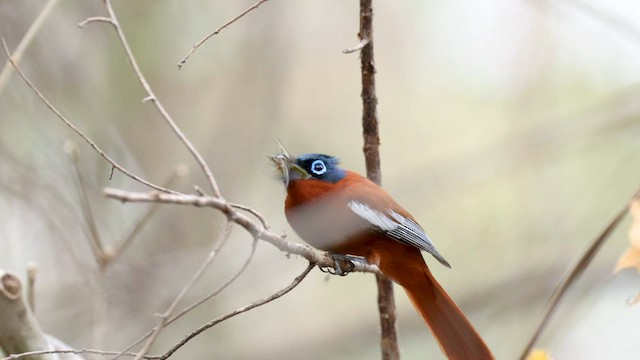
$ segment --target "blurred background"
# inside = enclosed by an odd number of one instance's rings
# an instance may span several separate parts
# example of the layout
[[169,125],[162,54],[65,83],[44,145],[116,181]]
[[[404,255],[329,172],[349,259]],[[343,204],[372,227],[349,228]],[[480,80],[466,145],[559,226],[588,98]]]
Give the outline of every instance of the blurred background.
[[[636,1],[487,1],[476,3],[457,1],[376,1],[374,19],[383,185],[418,220],[453,267],[450,271],[428,257],[432,271],[473,322],[500,360],[516,358],[540,319],[547,300],[564,273],[637,188],[640,171],[640,4]],[[269,1],[203,45],[179,72],[176,64],[198,39],[254,3],[250,1],[115,1],[115,9],[133,51],[156,94],[210,164],[226,199],[262,211],[276,233],[287,233],[290,240],[299,241],[282,214],[285,192],[266,156],[278,151],[273,139],[280,138],[292,153],[321,152],[341,157],[344,167],[363,173],[359,57],[341,51],[357,44],[358,5],[356,1]],[[108,245],[120,242],[150,207],[145,204],[124,204],[103,198],[102,187],[147,190],[118,172],[109,180],[111,166],[64,126],[15,74],[0,92],[0,268],[24,274],[27,261],[38,263],[36,313],[44,329],[75,347],[119,350],[150,329],[209,252],[224,218],[211,209],[162,205],[125,254],[101,272],[93,256],[73,163],[62,147],[70,139],[79,147],[79,168],[85,179],[99,234]],[[163,183],[180,163],[191,170],[174,188],[193,193],[193,185],[207,185],[201,171],[150,103],[141,104],[144,93],[133,74],[112,28],[100,23],[79,30],[77,23],[91,16],[106,16],[102,1],[60,0],[20,62],[24,70],[57,107],[119,163],[154,183]],[[294,291],[279,300],[211,328],[176,353],[174,359],[379,359],[375,280],[369,273],[331,278],[315,269]],[[640,290],[638,274],[633,270],[611,275],[617,259],[628,246],[627,217],[564,300],[537,346],[547,349],[555,359],[632,359],[640,353],[637,337],[640,309],[626,304]],[[247,271],[228,289],[165,330],[150,353],[162,353],[197,326],[284,287],[306,267],[305,259],[289,257],[262,241]],[[401,289],[396,290],[402,359],[443,359],[435,341]],[[217,260],[181,305],[187,305],[216,289],[238,270],[249,254],[252,238],[237,227]],[[13,51],[44,5],[44,0],[0,0],[0,33]]]

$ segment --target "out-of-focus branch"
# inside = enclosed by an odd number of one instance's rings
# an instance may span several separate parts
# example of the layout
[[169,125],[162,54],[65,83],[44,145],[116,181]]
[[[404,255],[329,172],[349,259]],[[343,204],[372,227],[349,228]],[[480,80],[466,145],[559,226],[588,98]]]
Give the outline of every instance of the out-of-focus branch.
[[[247,268],[254,256],[257,245],[257,239],[255,239],[252,245],[252,248],[248,257],[238,272],[235,274],[217,290],[201,299],[193,304],[185,308],[169,319],[167,321],[165,326],[169,325],[180,318],[187,313],[220,293],[235,281]],[[158,327],[155,327],[149,331],[127,347],[124,351],[128,351],[150,337],[156,329]]]
[[207,35],[193,46],[191,50],[183,57],[177,65],[180,70],[191,55],[205,42],[212,37],[216,35],[223,30],[247,14],[260,6],[260,5],[269,0],[259,0],[254,4],[212,32]]
[[35,314],[35,285],[38,268],[37,264],[34,262],[29,262],[26,267],[27,279],[27,302],[32,313]]
[[[601,233],[593,240],[585,251],[572,268],[570,272],[563,278],[550,297],[546,310],[540,322],[526,346],[521,354],[520,359],[526,360],[531,350],[543,332],[561,300],[567,292],[570,286],[574,284],[591,262],[599,250],[623,219],[628,210],[629,205],[628,201],[625,205],[607,225]],[[640,189],[639,187],[629,201],[640,194]]]
[[201,326],[189,334],[167,352],[161,356],[161,360],[167,359],[169,357],[189,341],[204,331],[228,319],[240,314],[268,303],[286,294],[296,287],[309,273],[317,264],[310,262],[306,269],[298,276],[294,280],[291,284],[268,297],[257,301],[219,317]]
[[254,256],[257,246],[257,239],[255,239],[252,245],[249,255],[241,267],[238,272],[237,272],[223,284],[220,288],[204,297],[193,304],[185,308],[178,313],[167,321],[167,325],[171,323],[190,311],[217,295],[233,283],[247,268]]
[[97,17],[90,17],[86,19],[79,23],[78,24],[78,25],[81,29],[90,24],[97,22],[105,23],[114,26],[116,25],[111,18],[105,17],[95,16]]
[[51,111],[71,129],[77,134],[99,154],[103,158],[114,167],[130,178],[152,188],[163,192],[177,194],[177,192],[164,188],[149,182],[142,178],[132,173],[116,162],[110,157],[87,136],[78,128],[55,108],[48,100],[26,76],[18,66],[9,51],[4,38],[2,38],[2,42],[6,56],[15,69],[16,71],[28,86],[45,104]]
[[[246,216],[230,208],[224,200],[208,196],[202,196],[182,194],[178,195],[158,192],[151,192],[147,193],[133,192],[110,188],[105,188],[104,192],[107,197],[125,202],[154,202],[172,204],[187,205],[199,207],[211,207],[220,210],[229,216],[229,219],[242,227],[247,231],[255,238],[266,241],[270,243],[285,253],[300,255],[309,261],[321,267],[330,268],[335,268],[335,259],[329,256],[324,252],[315,249],[307,245],[297,243],[286,240],[284,236],[278,235],[253,222]],[[354,262],[351,272],[361,272],[380,273],[378,267],[364,262]]]
[[[362,45],[360,50],[362,87],[361,95],[363,106],[362,122],[364,143],[363,149],[366,166],[367,177],[377,184],[381,185],[381,174],[379,148],[380,142],[377,111],[377,98],[375,84],[375,75],[376,71],[374,58],[373,27],[373,15],[372,0],[360,0],[360,28],[358,36]],[[378,305],[381,328],[381,348],[383,360],[396,360],[400,358],[396,322],[396,309],[393,290],[393,282],[381,274],[376,274],[376,279],[378,290]]]
[[209,167],[199,152],[181,130],[163,105],[158,99],[142,72],[125,36],[118,19],[114,11],[110,0],[104,0],[103,2],[110,17],[95,17],[89,18],[79,24],[81,26],[95,22],[107,22],[113,26],[126,54],[128,60],[136,77],[147,94],[143,102],[151,101],[163,119],[170,127],[174,133],[185,146],[200,166],[206,177],[214,197],[221,197],[217,183]]
[[[120,353],[116,351],[107,351],[83,348],[84,349],[62,349],[46,350],[25,352],[23,353],[11,355],[0,359],[1,360],[14,360],[18,359],[37,360],[45,360],[49,359],[56,360],[61,360],[56,357],[50,357],[47,355],[64,354],[71,354],[75,355],[88,354],[106,356],[110,356],[118,354]],[[162,356],[145,356],[144,359],[151,360],[159,360]],[[136,353],[128,352],[123,355],[131,357],[138,355]]]
[[[20,42],[15,50],[13,54],[13,60],[15,63],[19,63],[24,53],[31,43],[37,33],[41,28],[45,20],[56,6],[59,0],[48,0],[43,8]],[[8,60],[0,73],[0,95],[1,95],[12,74],[13,70],[11,63]]]
[[[5,354],[9,355],[22,353],[31,351],[48,350],[49,348],[47,340],[36,319],[30,310],[24,297],[20,280],[15,274],[4,271],[0,268],[0,346]],[[51,355],[45,355],[37,359],[52,360],[57,359]],[[28,359],[35,359],[35,357],[31,357]]]
[[65,151],[69,156],[73,163],[80,197],[80,202],[85,221],[89,229],[90,237],[92,241],[91,245],[96,260],[101,268],[104,268],[106,262],[105,253],[105,248],[96,223],[88,196],[84,177],[79,166],[79,151],[74,142],[67,141],[64,147]]
[[[159,208],[159,204],[156,203],[151,205],[140,219],[135,224],[124,239],[119,242],[113,249],[109,248],[106,249],[105,257],[108,265],[123,255],[137,237],[140,232],[153,216],[155,215]],[[188,173],[188,166],[184,165],[178,165],[177,167],[162,185],[165,188],[171,188],[175,186],[179,179],[185,177]]]
[[228,239],[229,237],[234,223],[227,219],[224,228],[215,242],[212,249],[207,257],[200,267],[175,298],[164,314],[160,315],[160,321],[151,335],[139,353],[134,359],[135,360],[141,359],[146,355],[157,338],[166,325],[169,319],[175,311],[178,305],[208,268]]

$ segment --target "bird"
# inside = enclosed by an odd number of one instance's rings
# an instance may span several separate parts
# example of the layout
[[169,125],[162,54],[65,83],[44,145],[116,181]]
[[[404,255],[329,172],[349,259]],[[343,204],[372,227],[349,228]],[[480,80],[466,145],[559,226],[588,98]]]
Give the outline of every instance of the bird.
[[299,236],[311,245],[333,255],[362,257],[370,264],[376,265],[384,275],[403,287],[415,308],[425,321],[446,356],[453,360],[477,360],[494,359],[492,352],[459,308],[434,277],[422,256],[421,250],[429,253],[441,264],[449,268],[450,264],[438,251],[431,240],[413,216],[396,202],[388,193],[375,183],[353,171],[342,169],[337,158],[329,155],[310,153],[294,157],[281,146],[283,153],[270,156],[288,192],[285,201],[285,215],[290,225]]

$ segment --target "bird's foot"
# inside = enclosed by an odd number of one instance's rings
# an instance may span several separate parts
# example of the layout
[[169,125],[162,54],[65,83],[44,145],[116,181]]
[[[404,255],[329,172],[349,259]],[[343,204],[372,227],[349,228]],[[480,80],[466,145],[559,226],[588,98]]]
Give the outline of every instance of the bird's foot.
[[354,264],[357,262],[362,262],[366,263],[366,260],[364,258],[356,256],[332,253],[327,253],[335,262],[334,268],[330,267],[326,267],[318,266],[321,271],[332,275],[345,276],[354,270],[356,265]]

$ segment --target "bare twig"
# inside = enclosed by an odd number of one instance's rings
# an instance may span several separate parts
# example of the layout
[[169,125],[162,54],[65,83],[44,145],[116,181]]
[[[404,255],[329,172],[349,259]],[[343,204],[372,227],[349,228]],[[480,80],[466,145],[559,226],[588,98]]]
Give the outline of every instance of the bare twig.
[[[107,251],[106,256],[108,264],[122,255],[130,246],[144,227],[155,214],[159,208],[159,203],[154,203],[148,208],[146,212],[134,226],[126,238],[116,245],[112,251]],[[176,183],[178,179],[184,177],[188,172],[186,165],[179,165],[172,173],[162,186],[166,188],[172,188]]]
[[117,33],[119,39],[123,47],[127,57],[137,78],[144,89],[148,96],[145,98],[152,102],[159,112],[161,116],[192,155],[205,174],[213,195],[220,198],[221,196],[217,183],[209,167],[202,156],[180,129],[167,111],[157,97],[144,76],[130,47],[111,4],[111,0],[103,0],[112,23]]
[[[229,211],[228,203],[221,199],[207,196],[202,196],[182,194],[176,195],[157,192],[143,193],[126,191],[117,189],[105,188],[104,192],[107,197],[125,202],[155,202],[184,205],[189,205],[199,207],[211,207],[227,213],[231,220],[241,226],[255,238],[269,242],[285,253],[294,254],[302,256],[309,261],[325,268],[335,268],[335,260],[324,252],[319,251],[309,246],[286,240],[284,237],[264,229],[259,225],[250,220],[248,217],[232,209]],[[355,262],[352,272],[361,272],[380,273],[378,267],[362,262]]]
[[[589,245],[585,251],[571,269],[571,271],[565,275],[550,297],[547,307],[541,320],[532,336],[522,352],[520,358],[522,360],[526,359],[535,343],[539,338],[546,327],[552,315],[563,297],[566,293],[570,286],[574,284],[593,259],[601,247],[623,219],[628,210],[628,202],[608,224],[604,229]],[[631,198],[632,199],[640,193],[640,187]]]
[[212,249],[207,257],[200,267],[183,288],[173,301],[169,307],[161,317],[160,321],[151,335],[139,353],[134,359],[135,360],[141,359],[146,355],[157,338],[166,325],[168,320],[173,314],[178,305],[204,273],[206,271],[228,239],[234,223],[227,219],[223,229],[218,238],[215,242]]
[[[13,60],[15,63],[19,63],[25,51],[31,43],[37,33],[41,28],[45,20],[58,3],[58,0],[48,0],[47,2],[39,14],[22,39],[13,53]],[[10,62],[7,62],[0,73],[0,94],[2,93],[12,74],[13,68]]]
[[76,145],[70,141],[65,142],[65,151],[69,156],[73,163],[77,181],[81,205],[83,214],[90,233],[91,243],[95,258],[101,268],[102,268],[106,265],[105,248],[96,223],[88,196],[84,177],[79,167],[79,151]]
[[260,5],[269,0],[260,0],[224,24],[207,35],[192,47],[192,48],[180,61],[177,65],[180,70],[191,55],[205,42],[210,38],[216,35],[221,31],[243,17],[247,14],[260,6]]
[[171,323],[190,311],[199,306],[208,300],[217,295],[233,283],[247,268],[254,256],[257,246],[257,239],[254,239],[250,253],[238,272],[234,275],[218,289],[212,293],[204,297],[195,303],[185,308],[178,313],[167,321],[167,325]]
[[45,104],[51,111],[71,129],[77,134],[99,154],[104,159],[124,174],[132,179],[152,188],[166,193],[177,194],[177,192],[164,188],[149,182],[138,176],[130,172],[116,162],[110,157],[87,136],[78,128],[56,109],[25,75],[11,56],[5,41],[3,37],[2,41],[5,53],[10,63],[12,64],[16,71],[28,86]]
[[34,262],[29,262],[26,267],[27,279],[27,302],[29,306],[30,311],[35,315],[35,285],[38,268],[37,264]]
[[245,312],[268,303],[286,294],[296,287],[308,274],[315,266],[315,264],[310,262],[306,269],[298,276],[294,280],[291,284],[268,297],[257,301],[219,317],[201,326],[188,335],[164,354],[160,358],[164,360],[169,357],[189,341],[204,331],[228,319]]
[[270,226],[267,222],[263,215],[254,209],[250,207],[244,205],[232,203],[229,203],[229,206],[248,212],[253,215],[260,221],[262,225],[265,230],[270,230]]
[[356,46],[349,48],[345,49],[342,51],[344,54],[348,54],[353,53],[359,51],[371,41],[368,39],[362,39]]
[[[195,303],[185,308],[172,317],[166,322],[166,327],[172,323],[213,297],[214,297],[220,293],[235,281],[246,269],[254,256],[257,245],[257,239],[254,240],[251,251],[248,257],[238,272],[233,276],[218,289]],[[155,327],[149,331],[127,347],[124,351],[125,352],[130,350],[151,336],[156,329]],[[118,357],[112,359],[117,359]]]
[[[379,148],[380,142],[377,111],[377,99],[375,85],[375,75],[376,71],[374,59],[373,34],[373,15],[372,0],[360,0],[360,29],[358,34],[361,44],[365,44],[361,48],[361,65],[362,91],[361,95],[363,106],[362,122],[364,143],[363,150],[365,158],[367,177],[377,184],[381,185],[381,174]],[[378,290],[378,305],[381,328],[381,348],[383,360],[396,360],[400,358],[396,322],[396,313],[392,282],[382,274],[376,274],[376,278]]]
[[[0,359],[1,360],[12,360],[36,357],[41,360],[43,355],[56,354],[74,354],[76,355],[85,354],[104,355],[102,356],[113,355],[120,353],[116,351],[107,351],[92,349],[82,348],[84,349],[59,349],[51,350],[35,351],[25,352],[18,354],[14,354]],[[151,360],[159,360],[162,356],[145,356],[144,359]],[[128,352],[123,355],[127,356],[132,357],[137,355],[137,353]]]
[[112,19],[107,17],[90,17],[79,23],[78,24],[79,28],[83,28],[89,24],[97,22],[100,22],[109,24],[113,26],[117,26],[116,25]]

